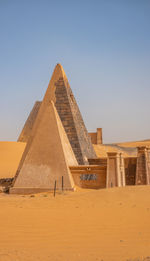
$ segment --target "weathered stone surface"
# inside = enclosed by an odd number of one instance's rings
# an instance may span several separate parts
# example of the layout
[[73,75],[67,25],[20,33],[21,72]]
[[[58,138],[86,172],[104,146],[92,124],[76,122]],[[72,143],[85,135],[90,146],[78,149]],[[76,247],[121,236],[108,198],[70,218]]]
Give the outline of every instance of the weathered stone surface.
[[107,166],[107,159],[105,158],[97,158],[95,159],[88,159],[90,165],[94,165]]
[[150,148],[145,146],[146,147],[142,146],[143,147],[138,147],[137,163],[136,170],[136,185],[149,185],[150,183]]
[[92,166],[86,165],[80,165],[78,166],[71,166],[70,168],[75,184],[80,187],[84,188],[95,189],[106,188],[106,172],[107,166],[91,165]]
[[13,178],[4,178],[0,179],[0,192],[8,192],[9,188],[12,184],[13,180]]
[[40,108],[41,103],[40,101],[36,101],[32,110],[29,115],[28,119],[26,121],[24,126],[18,139],[19,142],[28,142],[28,140],[31,135],[31,134],[33,127],[35,121],[39,110]]
[[[71,145],[77,160],[79,164],[88,164],[88,158],[96,158],[96,155],[94,150],[83,120],[77,104],[67,79],[66,75],[61,65],[59,64],[58,64],[55,69],[52,77],[52,79],[54,75],[55,79],[55,82],[53,86],[50,81],[49,89],[54,89],[54,95],[55,105],[63,125],[66,132]],[[56,72],[59,71],[59,77],[55,77]]]
[[107,165],[107,181],[106,185],[108,188],[111,187],[118,187],[125,186],[125,174],[124,161],[124,157],[123,159],[121,152],[120,154],[115,152],[108,152]]
[[32,133],[27,145],[27,151],[25,151],[17,173],[14,181],[13,188],[10,189],[10,193],[24,193],[37,192],[49,190],[53,189],[55,180],[57,181],[57,189],[61,189],[62,183],[62,175],[64,179],[64,189],[74,189],[74,183],[68,165],[77,165],[77,162],[63,127],[53,102],[49,102],[48,104],[44,103],[40,109],[41,111],[36,119]]
[[92,144],[103,144],[102,129],[103,128],[97,128],[97,132],[90,132],[89,135],[91,139]]
[[[88,164],[88,158],[95,158],[97,157],[94,150],[89,136],[84,123],[82,117],[75,99],[71,89],[68,82],[66,75],[61,65],[57,64],[54,71],[48,87],[42,103],[47,103],[52,100],[53,100],[67,135],[77,160],[79,164]],[[31,134],[31,130],[33,127],[37,114],[38,110],[40,106],[40,103],[34,105],[34,107],[29,117],[19,138],[20,141],[27,141]]]
[[125,159],[125,171],[126,185],[135,185],[136,175],[136,167],[137,159],[136,157],[128,158],[130,157],[126,158]]
[[96,155],[94,150],[90,139],[84,123],[80,112],[78,106],[74,97],[67,78],[65,73],[61,65],[57,64],[54,71],[47,90],[43,101],[48,102],[49,100],[53,100],[61,120],[73,150],[77,160],[79,164],[88,164],[88,158],[96,158]]

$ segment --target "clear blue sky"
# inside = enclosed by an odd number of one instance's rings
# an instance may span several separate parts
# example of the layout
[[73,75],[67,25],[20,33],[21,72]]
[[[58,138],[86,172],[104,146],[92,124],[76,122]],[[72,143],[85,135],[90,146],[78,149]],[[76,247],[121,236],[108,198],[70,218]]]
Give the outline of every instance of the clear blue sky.
[[52,0],[0,0],[0,117],[0,140],[16,140],[33,105],[36,100],[41,100],[45,92],[55,65],[60,62],[64,68],[86,124],[89,131],[94,131],[98,127],[103,127],[104,143],[145,139],[150,139],[150,0],[144,0],[67,0]]

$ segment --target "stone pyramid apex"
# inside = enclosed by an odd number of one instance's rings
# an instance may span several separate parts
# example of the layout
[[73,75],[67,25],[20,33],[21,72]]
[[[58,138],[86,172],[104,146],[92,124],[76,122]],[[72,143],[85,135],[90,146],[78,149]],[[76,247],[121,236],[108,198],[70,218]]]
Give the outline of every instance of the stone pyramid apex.
[[52,100],[55,103],[56,100],[55,95],[56,84],[60,79],[66,82],[68,82],[67,77],[63,68],[61,64],[58,63],[55,67],[51,78],[46,92],[44,97],[43,102],[43,103],[47,102],[46,103]]
[[60,70],[62,73],[63,78],[66,77],[67,78],[64,70],[62,65],[59,63],[55,66],[55,69],[53,70],[57,69],[55,70]]
[[[79,109],[72,91],[68,82],[67,77],[61,64],[57,64],[54,70],[43,100],[37,109],[37,107],[33,108],[33,111],[29,117],[29,118],[24,129],[22,133],[24,134],[22,140],[27,137],[26,142],[30,136],[34,136],[40,120],[35,120],[36,118],[41,119],[46,107],[53,101],[59,116],[68,138],[74,153],[79,164],[83,165],[84,164],[88,164],[88,158],[97,158],[89,135],[86,128]],[[27,145],[26,153],[30,146],[30,141]],[[28,127],[29,124],[29,129]]]

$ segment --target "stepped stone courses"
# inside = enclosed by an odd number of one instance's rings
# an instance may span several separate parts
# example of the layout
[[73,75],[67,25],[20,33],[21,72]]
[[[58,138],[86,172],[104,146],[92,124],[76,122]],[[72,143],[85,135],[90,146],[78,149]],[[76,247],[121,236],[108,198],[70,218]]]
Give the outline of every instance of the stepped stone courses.
[[65,80],[63,76],[55,83],[56,88],[55,93],[56,101],[55,105],[66,132],[71,145],[76,157],[79,164],[88,164],[88,158],[96,158],[96,155],[93,148],[92,144],[85,126],[80,112],[72,92],[67,80]]

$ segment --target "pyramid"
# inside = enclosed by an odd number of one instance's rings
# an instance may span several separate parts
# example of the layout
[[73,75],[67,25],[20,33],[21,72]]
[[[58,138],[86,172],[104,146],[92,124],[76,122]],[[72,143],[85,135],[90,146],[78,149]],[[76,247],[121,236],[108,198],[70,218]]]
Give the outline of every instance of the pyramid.
[[41,114],[39,110],[39,112],[34,125],[31,136],[28,141],[26,148],[21,161],[17,172],[15,178],[13,186],[10,190],[10,193],[21,194],[25,194],[53,190],[55,181],[56,179],[57,185],[57,189],[61,189],[62,185],[62,176],[64,183],[64,190],[74,190],[74,183],[68,165],[77,165],[77,162],[63,127],[53,102],[49,102],[48,104],[43,104],[40,109],[42,108]]
[[22,131],[18,139],[18,142],[28,142],[28,140],[31,135],[31,134],[33,127],[35,121],[39,110],[40,108],[41,103],[40,101],[36,101],[31,112],[30,113],[28,118],[27,121],[26,121]]
[[[52,99],[54,103],[67,135],[73,151],[79,164],[81,165],[88,164],[88,158],[92,159],[97,157],[92,144],[91,140],[89,136],[83,120],[77,104],[69,84],[65,73],[61,65],[57,64],[54,70],[52,77],[50,81],[44,98],[42,103],[47,104]],[[29,117],[25,126],[31,125],[30,122],[30,118],[33,122],[32,127],[36,118],[36,111],[34,107],[35,112],[33,112],[34,117]],[[26,134],[27,140],[21,140],[23,141],[27,141],[30,134]],[[26,133],[26,130],[23,130],[22,133]]]

